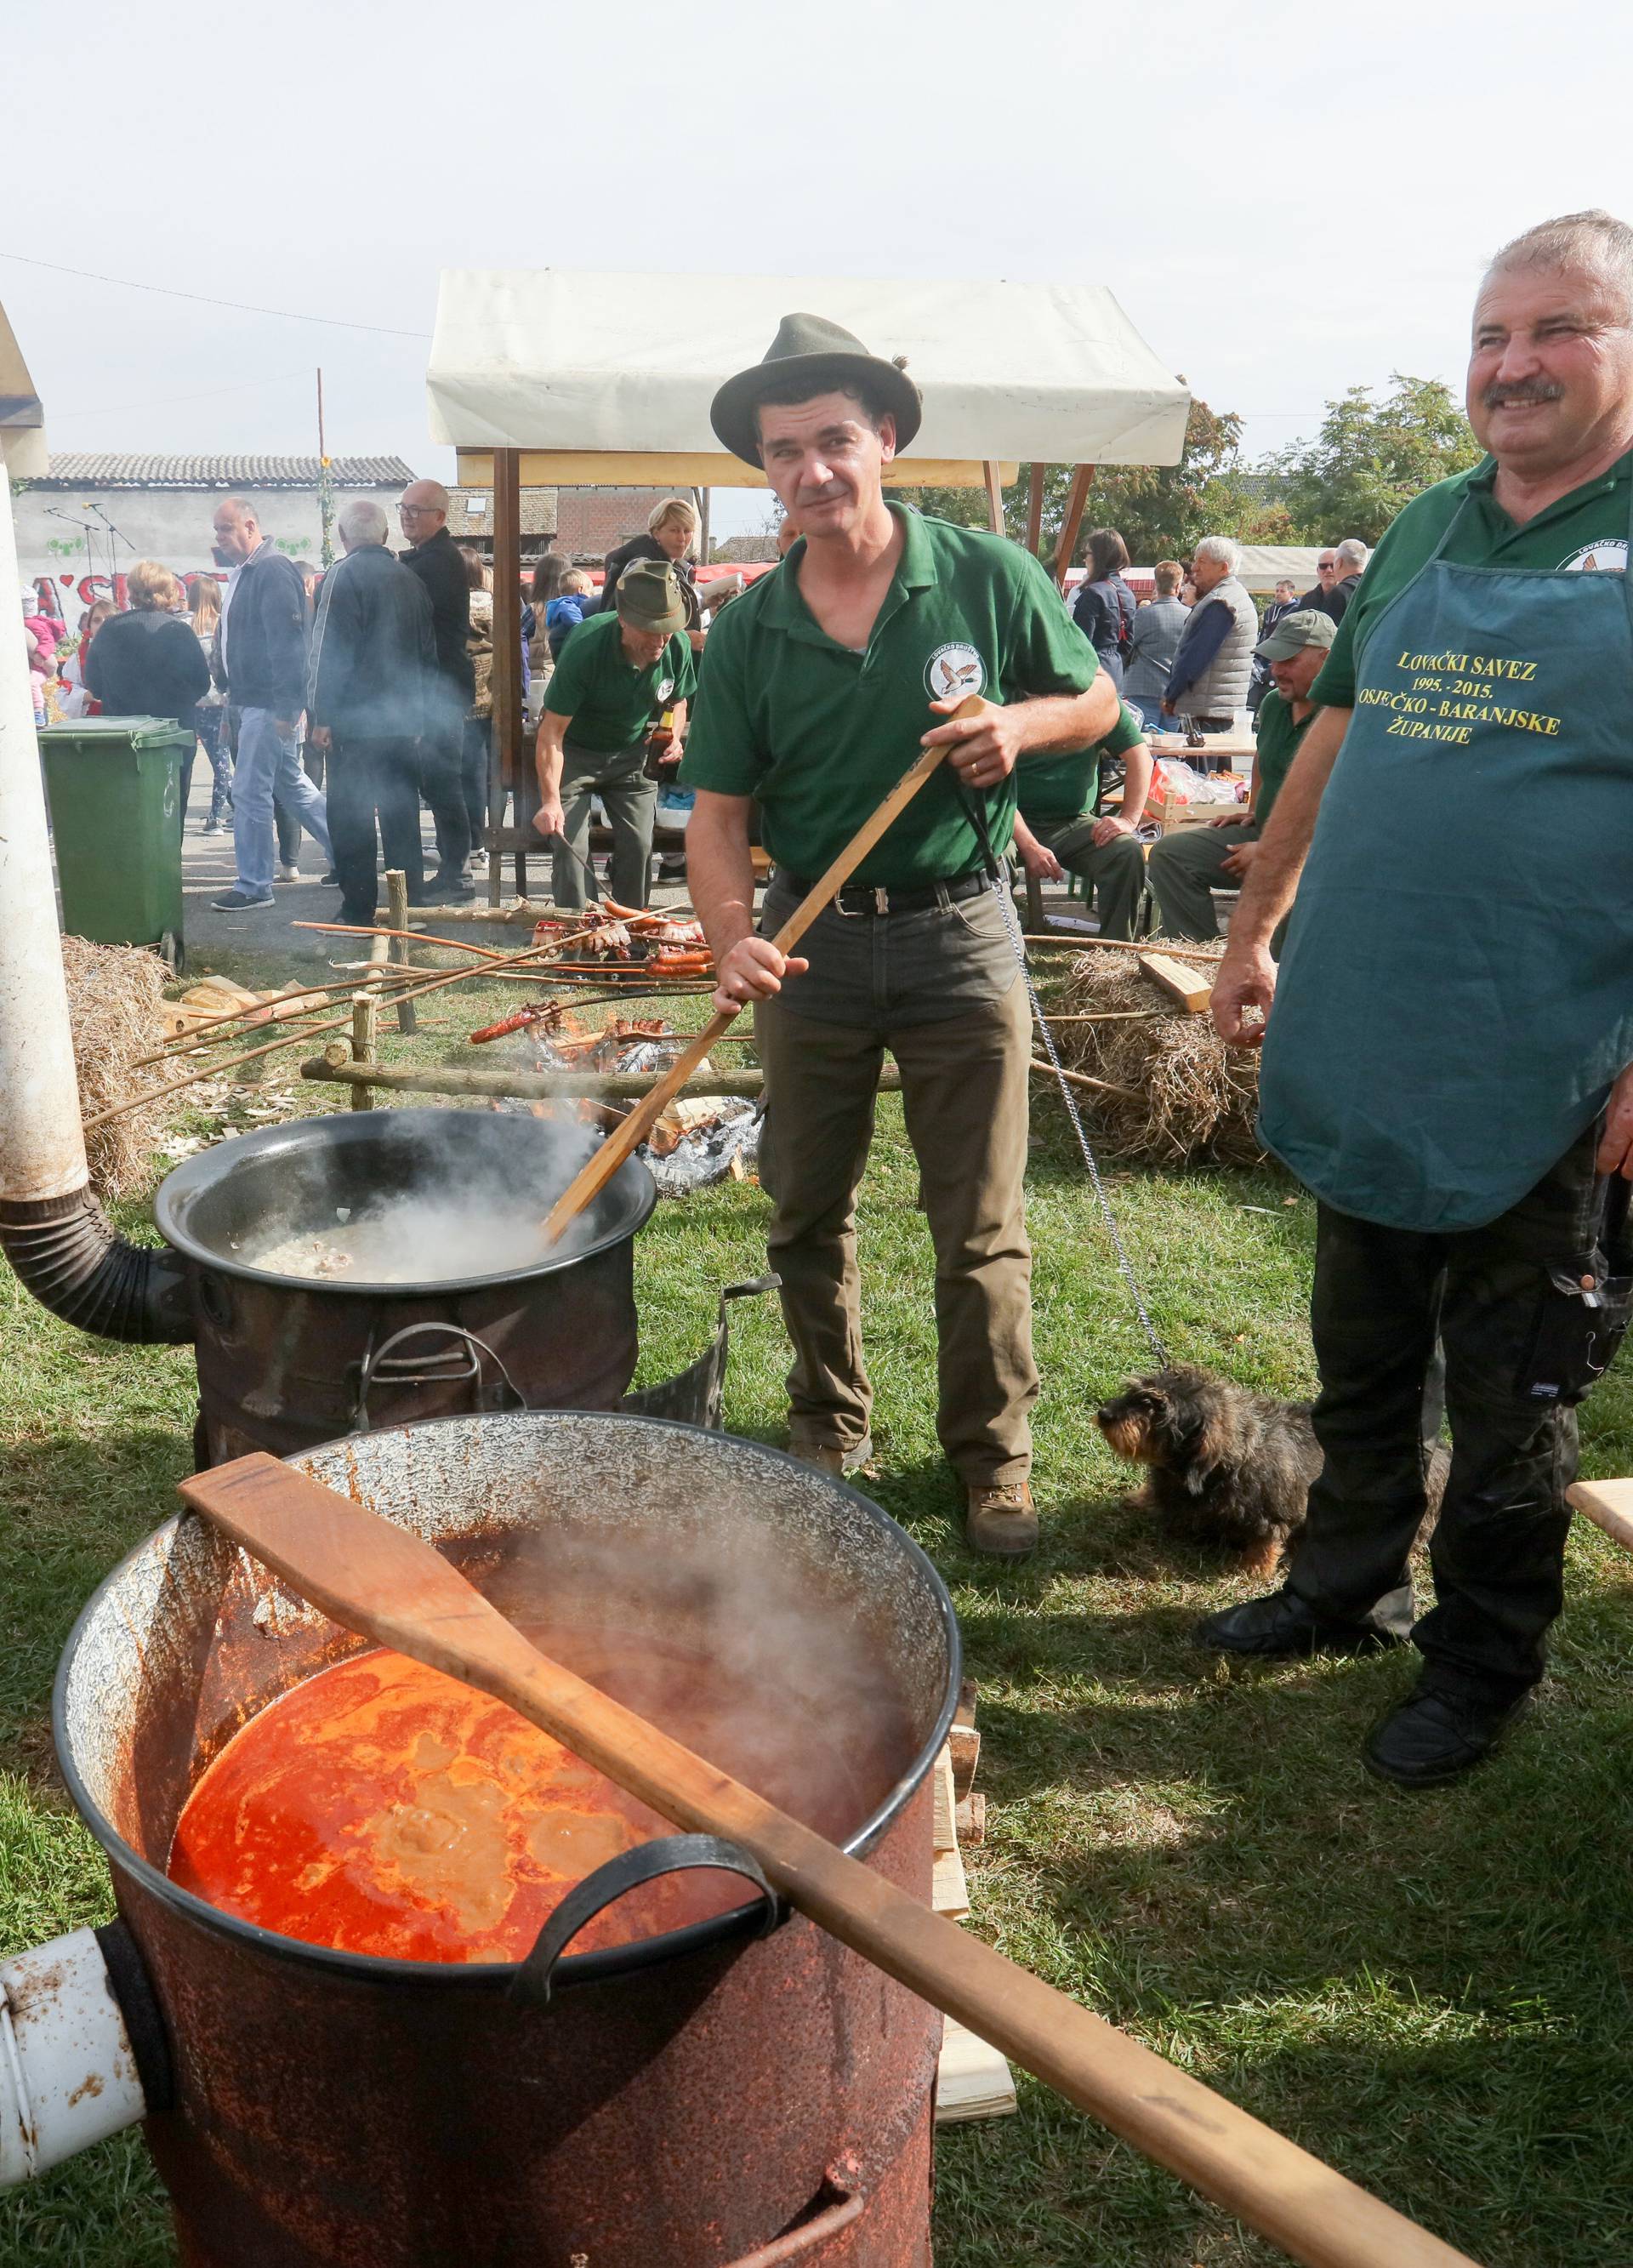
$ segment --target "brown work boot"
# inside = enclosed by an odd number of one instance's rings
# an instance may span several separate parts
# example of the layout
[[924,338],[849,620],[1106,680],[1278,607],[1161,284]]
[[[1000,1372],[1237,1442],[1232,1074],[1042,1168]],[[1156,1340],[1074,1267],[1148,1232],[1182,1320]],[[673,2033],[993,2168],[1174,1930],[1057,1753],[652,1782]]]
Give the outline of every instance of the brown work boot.
[[874,1455],[871,1432],[860,1443],[850,1447],[790,1428],[789,1454],[818,1470],[843,1478],[867,1465]]
[[989,1555],[1007,1557],[1021,1557],[1034,1550],[1039,1541],[1039,1522],[1029,1484],[1024,1482],[968,1485],[966,1539],[972,1549]]

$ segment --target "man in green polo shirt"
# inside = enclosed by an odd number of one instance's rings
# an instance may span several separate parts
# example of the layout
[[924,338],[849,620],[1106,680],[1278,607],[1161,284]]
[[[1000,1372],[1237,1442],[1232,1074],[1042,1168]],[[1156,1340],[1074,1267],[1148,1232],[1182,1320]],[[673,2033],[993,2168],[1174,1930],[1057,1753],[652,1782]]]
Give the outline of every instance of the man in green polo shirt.
[[1247,817],[1235,815],[1175,830],[1152,845],[1148,863],[1149,881],[1159,909],[1159,927],[1170,938],[1211,940],[1218,935],[1211,894],[1214,888],[1241,886],[1291,762],[1317,709],[1311,689],[1328,657],[1338,627],[1328,615],[1314,609],[1302,609],[1283,618],[1254,652],[1269,667],[1275,683],[1261,703]]
[[673,568],[665,562],[640,561],[627,568],[617,586],[614,612],[599,615],[580,624],[567,641],[550,678],[535,748],[541,802],[533,821],[538,833],[567,845],[554,858],[553,896],[558,906],[583,908],[589,881],[588,843],[592,801],[600,798],[613,836],[611,895],[624,906],[644,907],[648,902],[658,787],[646,775],[646,737],[666,710],[673,712],[672,758],[683,751],[688,700],[695,687],[695,660],[686,633],[688,609]]
[[[1137,838],[1151,776],[1151,758],[1140,720],[1124,703],[1116,725],[1098,747],[1033,759],[1018,769],[1014,848],[1029,874],[1059,881],[1068,870],[1082,878],[1096,905],[1101,938],[1129,940],[1146,882],[1145,858]],[[1122,807],[1114,814],[1098,813],[1103,762],[1118,756],[1127,758]]]
[[[753,1004],[769,1103],[760,1174],[776,1207],[769,1241],[796,1359],[790,1379],[791,1447],[827,1469],[850,1469],[869,1455],[872,1390],[863,1363],[854,1212],[885,1050],[896,1057],[936,1263],[939,1440],[967,1487],[967,1534],[975,1548],[1016,1557],[1036,1543],[1027,1416],[1036,1395],[1023,1202],[1029,1045],[1029,1005],[982,853],[1006,851],[1013,826],[1016,760],[1092,745],[1115,723],[1119,704],[1041,567],[1019,547],[886,504],[880,474],[917,430],[923,405],[903,372],[820,318],[789,316],[763,362],[725,383],[710,415],[722,443],[764,472],[801,534],[781,566],[730,608],[710,637],[682,781],[698,791],[687,844],[694,897],[717,961],[721,1005]],[[787,960],[770,939],[926,743],[947,743],[950,754]],[[776,869],[756,929],[747,827],[753,801]],[[945,722],[970,695],[982,698],[979,712]]]
[[[1322,710],[1309,729],[1249,871],[1212,999],[1224,1038],[1263,1047],[1260,1121],[1265,1139],[1320,1199],[1312,1323],[1321,1387],[1313,1420],[1325,1460],[1281,1590],[1210,1617],[1196,1635],[1219,1651],[1269,1657],[1414,1641],[1423,1660],[1418,1684],[1368,1735],[1368,1768],[1406,1788],[1444,1784],[1487,1756],[1542,1675],[1546,1632],[1560,1609],[1578,1405],[1610,1361],[1626,1324],[1633,1263],[1627,1232],[1633,1117],[1633,580],[1627,571],[1633,478],[1633,228],[1600,211],[1541,224],[1497,254],[1476,298],[1466,402],[1488,460],[1413,501],[1384,536],[1313,689]],[[1439,1322],[1453,1457],[1431,1551],[1437,1604],[1415,1624],[1409,1556],[1425,1505],[1420,1403]],[[1268,942],[1291,902],[1293,913],[1279,973]]]

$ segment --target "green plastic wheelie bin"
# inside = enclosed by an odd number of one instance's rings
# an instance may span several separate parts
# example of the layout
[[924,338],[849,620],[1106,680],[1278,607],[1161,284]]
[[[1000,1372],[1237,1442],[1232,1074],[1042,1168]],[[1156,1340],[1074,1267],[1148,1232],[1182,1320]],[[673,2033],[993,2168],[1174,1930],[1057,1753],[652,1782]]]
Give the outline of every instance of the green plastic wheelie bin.
[[64,930],[98,943],[154,946],[173,967],[180,966],[183,950],[181,831],[179,814],[180,763],[193,744],[193,734],[173,721],[145,717],[99,717],[46,727],[39,734],[54,838]]

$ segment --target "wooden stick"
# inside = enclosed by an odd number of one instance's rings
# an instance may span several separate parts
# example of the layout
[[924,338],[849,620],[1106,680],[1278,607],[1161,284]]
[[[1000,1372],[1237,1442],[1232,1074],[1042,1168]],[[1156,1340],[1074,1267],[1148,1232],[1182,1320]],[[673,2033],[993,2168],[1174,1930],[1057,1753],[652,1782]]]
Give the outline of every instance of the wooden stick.
[[1063,591],[1074,553],[1095,468],[1092,464],[1079,464],[1075,468],[1054,566],[1054,579]]
[[[233,1067],[251,1055],[263,1056],[302,1042],[349,1023],[349,1012],[314,1026],[307,1025],[257,1049],[195,1069],[181,1079],[124,1098],[82,1121],[85,1130]],[[406,994],[393,993],[386,1005],[394,1005],[405,996],[416,999],[446,986],[489,975],[485,964],[476,963],[466,968],[443,973],[409,986]],[[508,957],[513,961],[548,958],[579,939],[572,936],[545,946],[532,946]],[[387,940],[378,940],[383,951]]]
[[1217,968],[1221,955],[1205,947],[1171,946],[1165,940],[1118,940],[1091,937],[1074,938],[1056,933],[1041,935],[1026,935],[1022,941],[1028,945],[1045,945],[1072,950],[1118,950],[1137,954],[1159,951],[1173,958],[1201,961]]
[[1139,1011],[1095,1012],[1044,1015],[1041,1020],[1049,1025],[1061,1025],[1107,1020],[1151,1020],[1166,1019],[1170,1012],[1164,1010],[1144,1010]]
[[1055,1066],[1041,1059],[1033,1057],[1029,1059],[1032,1070],[1049,1079],[1062,1078],[1071,1084],[1111,1094],[1132,1101],[1139,1101],[1143,1098],[1135,1091],[1063,1066],[1057,1073]]
[[[387,870],[386,879],[392,927],[388,931],[388,960],[405,968],[408,965],[408,948],[405,939],[408,933],[408,902],[405,873],[401,870]],[[395,1002],[399,1032],[404,1035],[412,1035],[416,1028],[416,1016],[410,994],[400,995]]]
[[[376,994],[360,992],[353,998],[352,1046],[354,1065],[377,1069],[379,1003]],[[373,1086],[365,1079],[356,1086],[351,1098],[353,1109],[370,1109],[373,1103]]]
[[[314,1013],[328,1003],[327,998],[339,989],[332,981],[280,993],[257,1009],[240,1008],[201,1020],[186,1032],[175,1035],[150,1054],[134,1059],[126,1068],[131,1070],[173,1059],[176,1055],[188,1053],[200,1044],[216,1044],[201,1040],[201,1035],[217,1027],[237,1022],[247,1023],[260,1014],[266,1021],[286,1020],[271,1013],[276,1005],[315,995],[325,996],[321,1001],[314,1000],[312,1008],[305,1012]],[[174,1008],[181,1004],[171,1002],[163,1005]]]
[[989,526],[992,533],[1001,537],[1005,534],[1001,479],[997,464],[991,460],[984,460],[982,468],[988,502]]
[[[567,1071],[535,1072],[444,1067],[359,1065],[342,1045],[334,1045],[322,1056],[300,1064],[299,1077],[311,1082],[358,1086],[365,1078],[370,1085],[400,1092],[532,1100],[579,1097],[635,1104],[649,1094],[658,1073],[598,1073]],[[763,1091],[764,1073],[758,1067],[706,1071],[688,1079],[675,1094],[683,1098],[725,1096],[754,1100]],[[880,1092],[899,1092],[901,1079],[895,1065],[882,1067],[878,1086]]]
[[1042,512],[1047,467],[1041,460],[1034,460],[1030,467],[1029,473],[1026,546],[1035,556],[1041,549]]
[[[642,1105],[637,1106],[591,1157],[554,1205],[544,1224],[545,1241],[553,1242],[613,1176],[717,1039],[722,1035],[740,1012],[739,1005],[718,1012]],[[786,955],[944,760],[951,744],[939,741],[923,751],[830,865],[777,933],[772,943]],[[984,704],[973,696],[953,712],[955,718],[977,714]]]
[[430,1543],[261,1453],[224,1464],[180,1484],[182,1498],[341,1625],[495,1697],[682,1829],[719,1835],[752,1853],[782,1896],[822,1928],[933,2007],[949,2014],[1309,2268],[1472,2268],[1463,2256],[1144,2046],[988,1946],[534,1649]]
[[382,924],[348,924],[307,921],[291,923],[291,928],[322,933],[375,937],[394,940],[402,940],[468,954],[487,961],[502,961],[510,957],[497,950],[415,929],[400,929]]

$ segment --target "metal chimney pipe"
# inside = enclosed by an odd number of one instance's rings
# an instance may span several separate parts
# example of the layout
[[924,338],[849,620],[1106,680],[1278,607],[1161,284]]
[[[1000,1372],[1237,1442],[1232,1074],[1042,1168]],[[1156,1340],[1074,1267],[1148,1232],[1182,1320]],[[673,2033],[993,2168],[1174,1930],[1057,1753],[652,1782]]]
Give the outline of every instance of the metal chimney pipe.
[[116,1239],[91,1192],[61,951],[43,785],[25,649],[15,605],[20,588],[8,474],[0,464],[0,593],[11,611],[10,629],[0,615],[0,1242],[20,1279],[48,1307],[86,1329],[123,1339],[178,1343],[192,1340],[194,1327],[184,1272],[167,1255]]

